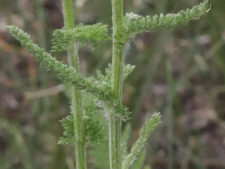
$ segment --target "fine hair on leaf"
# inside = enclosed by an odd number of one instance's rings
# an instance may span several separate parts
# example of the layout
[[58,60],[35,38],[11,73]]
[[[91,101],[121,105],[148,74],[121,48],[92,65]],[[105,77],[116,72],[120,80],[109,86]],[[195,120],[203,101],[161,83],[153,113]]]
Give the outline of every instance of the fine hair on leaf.
[[[134,71],[135,66],[125,62],[126,44],[129,39],[140,33],[165,28],[173,27],[186,24],[190,21],[198,19],[210,10],[210,5],[209,0],[205,0],[199,4],[191,8],[175,13],[142,16],[131,12],[124,15],[123,4],[123,0],[111,0],[112,14],[112,28],[102,23],[96,23],[91,25],[77,24],[74,9],[76,6],[75,0],[61,0],[62,4],[62,11],[64,23],[64,27],[60,29],[55,30],[53,34],[51,52],[47,52],[32,41],[30,36],[18,27],[14,26],[7,26],[9,33],[20,42],[22,46],[28,50],[41,65],[47,70],[53,73],[63,83],[67,85],[68,97],[70,101],[70,111],[60,122],[63,128],[62,136],[59,139],[58,144],[66,144],[74,147],[76,169],[86,169],[90,166],[101,169],[133,169],[150,168],[144,165],[147,150],[144,148],[151,134],[161,122],[161,117],[160,113],[155,113],[150,117],[146,117],[144,124],[140,130],[138,138],[128,152],[129,138],[132,127],[129,122],[123,131],[124,122],[127,122],[131,117],[131,113],[126,105],[123,104],[124,84],[129,75]],[[97,70],[94,77],[83,76],[81,71],[79,51],[88,44],[95,46],[110,40],[111,47],[110,52],[112,52],[112,60],[108,65],[104,71]],[[62,52],[58,54],[66,52],[67,58],[67,63],[60,61],[51,55],[55,52]],[[91,154],[91,156],[95,156],[94,161],[98,162],[98,164],[89,165],[89,161],[93,161],[87,158],[87,154]]]
[[132,147],[130,152],[125,158],[122,165],[122,169],[128,169],[134,162],[138,157],[142,151],[150,135],[158,125],[161,121],[160,119],[161,117],[160,113],[154,113],[149,119],[148,117],[144,124],[139,133],[139,137]]

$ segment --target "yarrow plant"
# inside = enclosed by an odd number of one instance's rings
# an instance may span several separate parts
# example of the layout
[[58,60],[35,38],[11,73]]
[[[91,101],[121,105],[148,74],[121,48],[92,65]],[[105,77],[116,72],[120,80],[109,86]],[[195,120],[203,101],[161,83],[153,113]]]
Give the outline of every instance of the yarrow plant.
[[[134,66],[124,63],[124,57],[123,53],[124,47],[128,40],[137,34],[147,31],[156,30],[159,28],[171,27],[186,23],[200,17],[208,12],[210,8],[209,0],[206,0],[190,9],[183,10],[175,14],[163,14],[152,16],[143,16],[132,13],[128,13],[124,15],[122,0],[111,0],[112,4],[112,13],[113,31],[112,35],[108,35],[108,26],[100,23],[92,25],[75,25],[74,10],[74,4],[73,0],[62,0],[62,5],[64,20],[64,28],[57,30],[53,33],[53,44],[51,53],[63,51],[67,51],[68,59],[68,65],[62,63],[37,45],[32,41],[29,35],[16,26],[8,26],[7,28],[12,35],[32,54],[38,62],[44,65],[46,69],[52,72],[64,83],[70,84],[71,104],[71,114],[61,120],[64,130],[63,136],[59,140],[59,144],[72,144],[74,148],[76,160],[76,169],[87,169],[87,164],[86,153],[88,144],[93,144],[99,141],[103,137],[101,131],[102,127],[100,121],[94,117],[97,111],[102,111],[107,115],[108,125],[108,137],[109,163],[110,169],[127,169],[131,167],[135,161],[142,153],[145,145],[150,135],[160,122],[160,113],[155,113],[151,116],[146,118],[145,122],[139,133],[139,137],[132,147],[129,153],[126,152],[126,143],[122,144],[121,137],[121,126],[122,122],[126,122],[131,117],[127,107],[122,104],[123,83],[127,76],[132,73]],[[79,49],[89,42],[96,46],[101,41],[109,41],[112,40],[112,62],[104,72],[98,71],[96,77],[85,77],[80,73],[79,62]]]

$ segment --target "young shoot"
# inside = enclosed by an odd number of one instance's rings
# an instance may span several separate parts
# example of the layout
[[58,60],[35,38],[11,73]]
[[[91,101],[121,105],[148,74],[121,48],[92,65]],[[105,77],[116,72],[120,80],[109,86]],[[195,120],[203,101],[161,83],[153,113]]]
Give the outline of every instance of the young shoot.
[[[7,28],[10,34],[16,38],[21,44],[25,48],[31,53],[40,64],[44,65],[45,69],[50,71],[55,74],[58,79],[63,83],[69,84],[71,107],[71,113],[60,121],[64,129],[63,135],[59,140],[58,144],[69,144],[74,146],[75,157],[76,161],[76,169],[87,169],[87,145],[96,144],[104,137],[107,137],[108,142],[109,162],[110,169],[128,169],[133,167],[137,158],[141,163],[135,166],[141,167],[144,160],[145,153],[144,148],[151,134],[161,121],[161,117],[160,113],[153,113],[145,122],[139,133],[139,137],[132,147],[130,151],[127,150],[127,139],[122,139],[122,122],[127,122],[130,117],[130,113],[127,107],[123,105],[123,88],[125,79],[131,74],[135,67],[125,63],[123,53],[126,42],[131,38],[139,33],[186,24],[190,21],[198,19],[209,11],[210,7],[210,2],[206,0],[190,9],[182,10],[175,14],[163,14],[151,16],[142,16],[137,14],[131,13],[124,14],[122,0],[111,0],[112,6],[112,35],[108,34],[109,26],[99,23],[91,25],[75,24],[74,10],[76,9],[74,0],[62,0],[62,8],[64,19],[64,28],[56,30],[53,34],[51,53],[66,51],[68,58],[68,64],[62,63],[32,41],[29,35],[19,28],[15,26],[8,26]],[[102,41],[112,41],[112,61],[103,73],[96,69],[96,77],[85,77],[81,74],[79,66],[79,49],[89,43],[96,45]],[[102,132],[102,121],[97,118],[99,112],[103,112],[106,117],[108,125],[108,134],[104,136]],[[105,156],[104,151],[101,156]]]

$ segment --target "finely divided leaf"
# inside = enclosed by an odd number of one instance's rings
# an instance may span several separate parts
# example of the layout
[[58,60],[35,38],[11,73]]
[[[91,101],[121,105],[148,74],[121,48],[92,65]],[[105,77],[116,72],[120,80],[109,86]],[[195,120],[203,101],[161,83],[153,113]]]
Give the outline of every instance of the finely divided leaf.
[[198,5],[197,5],[190,9],[182,10],[178,13],[174,14],[167,14],[165,15],[161,13],[160,15],[148,16],[143,16],[132,13],[127,13],[125,17],[124,18],[124,29],[126,30],[128,38],[138,33],[142,32],[151,31],[151,30],[160,28],[176,26],[177,25],[184,24],[191,20],[196,19],[197,19],[208,12],[210,8],[210,4],[208,0],[206,0]]
[[86,78],[81,75],[73,68],[64,64],[61,62],[57,60],[48,53],[46,52],[32,41],[29,35],[17,27],[15,26],[8,26],[7,28],[11,34],[12,35],[31,53],[32,53],[38,62],[42,63],[45,67],[51,71],[56,74],[57,77],[61,80],[66,83],[71,83],[75,85],[78,89],[83,90],[95,96],[100,100],[109,103],[115,108],[118,117],[125,121],[129,119],[129,114],[128,109],[124,106],[116,99],[114,97],[111,91],[111,88],[100,81],[95,80],[97,79],[91,78]]
[[[95,143],[99,143],[100,139],[103,137],[101,131],[102,127],[100,122],[93,119],[93,116],[90,116],[84,120],[85,128],[85,138],[86,142]],[[64,136],[59,138],[58,144],[74,144],[75,140],[74,139],[74,126],[73,115],[68,115],[68,116],[62,119],[61,122],[64,129],[63,135]]]
[[[98,143],[103,136],[101,130],[102,130],[102,126],[100,122],[101,121],[96,120],[96,118],[95,117],[98,110],[97,104],[96,104],[94,99],[92,96],[85,93],[83,93],[83,100],[82,98],[83,104],[84,117],[85,135],[85,142],[96,143]],[[74,144],[74,128],[77,126],[74,126],[74,120],[73,113],[70,115],[69,115],[61,120],[62,125],[64,129],[63,136],[64,137],[61,137],[58,143],[61,144]]]
[[102,125],[100,121],[96,119],[97,113],[99,113],[100,109],[93,96],[92,96],[88,94],[84,93],[83,96],[83,103],[84,117],[85,117],[84,121],[86,137],[85,137],[87,141],[92,142],[99,143],[100,139],[104,138],[103,137],[102,129]]
[[131,166],[141,153],[150,135],[154,130],[160,122],[160,113],[154,113],[151,117],[146,120],[143,126],[140,131],[138,140],[136,141],[131,149],[131,151],[126,157],[123,162],[122,167],[122,169],[127,169]]
[[111,38],[108,36],[107,29],[107,25],[99,24],[90,25],[86,26],[81,24],[77,26],[76,26],[72,29],[62,29],[56,30],[53,34],[53,41],[52,39],[53,44],[52,48],[52,52],[57,52],[61,51],[66,50],[69,44],[74,43],[85,44],[90,42],[96,45],[96,43],[100,41],[108,40]]
[[34,44],[29,35],[17,27],[13,26],[7,26],[8,30],[29,52],[33,54],[36,60],[41,63],[49,70],[56,74],[57,77],[61,80],[67,83],[72,83],[76,85],[79,89],[83,89],[95,95],[97,94],[101,97],[106,97],[106,98],[110,96],[110,91],[103,91],[102,89],[101,82],[96,81],[94,78],[85,78],[81,75],[73,68],[69,66],[64,64],[61,62],[57,60],[48,53],[43,50],[45,49],[40,48],[38,45]]
[[64,118],[60,121],[62,125],[64,130],[63,133],[63,137],[60,137],[59,142],[58,140],[58,144],[73,144],[75,142],[74,133],[74,126],[73,115],[68,115],[68,116]]
[[123,70],[124,74],[123,72],[123,78],[124,80],[134,71],[135,67],[134,65],[126,64],[124,67],[124,72]]
[[[106,66],[105,72],[100,72],[102,71],[97,70],[97,79],[100,81],[104,82],[110,86],[112,77],[111,78],[112,66],[110,63],[107,68]],[[135,66],[134,65],[126,64],[125,66],[124,64],[123,73],[123,80],[127,80],[125,79],[132,73],[135,68]]]

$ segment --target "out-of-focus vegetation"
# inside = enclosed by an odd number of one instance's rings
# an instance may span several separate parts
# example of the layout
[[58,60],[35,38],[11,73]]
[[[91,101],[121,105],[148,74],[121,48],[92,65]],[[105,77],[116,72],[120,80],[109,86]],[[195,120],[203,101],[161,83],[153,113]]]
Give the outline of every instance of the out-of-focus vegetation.
[[[134,113],[131,123],[132,133],[129,139],[131,144],[135,141],[141,124],[144,120],[145,114],[156,110],[162,112],[163,122],[160,128],[153,134],[146,152],[147,157],[145,161],[146,166],[150,166],[154,169],[162,169],[166,168],[175,169],[220,169],[225,168],[225,52],[225,0],[211,1],[212,5],[211,11],[207,15],[197,22],[192,22],[186,26],[181,26],[175,29],[163,29],[142,34],[138,36],[127,45],[126,62],[136,65],[135,73],[128,78],[124,94],[124,102]],[[6,32],[5,25],[15,24],[31,34],[38,44],[48,50],[51,43],[49,40],[53,29],[62,27],[63,23],[61,9],[61,4],[59,0],[18,0],[14,1],[0,0],[0,110],[0,169],[31,169],[42,168],[47,169],[66,168],[70,169],[74,168],[73,153],[70,146],[56,145],[62,131],[59,120],[67,114],[69,105],[68,99],[63,93],[64,87],[60,85],[55,77],[37,65],[32,57]],[[185,1],[181,0],[134,0],[130,1],[124,0],[125,11],[138,13],[143,15],[148,14],[155,14],[171,12],[177,12],[200,2],[196,0]],[[76,12],[76,17],[79,23],[91,24],[99,22],[106,24],[111,24],[111,6],[110,1],[96,0],[77,0],[78,8]],[[86,48],[81,50],[81,67],[84,74],[94,74],[95,68],[104,69],[111,59],[111,44],[104,43],[93,49]],[[99,169],[105,166],[106,153],[103,144],[107,146],[107,142],[103,139],[98,149],[94,152],[96,159],[92,156],[88,159],[90,167],[95,160]],[[66,60],[65,54],[56,56],[63,60]]]

